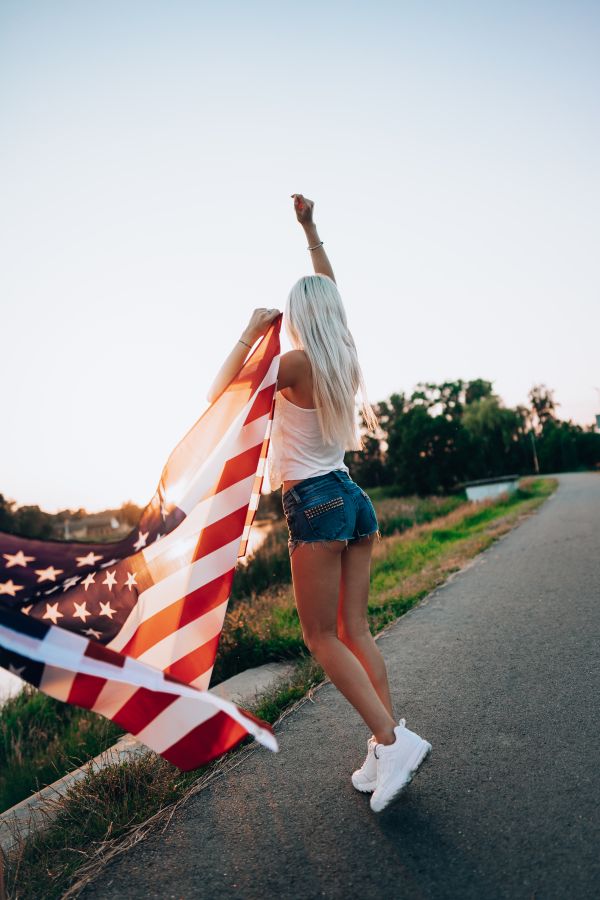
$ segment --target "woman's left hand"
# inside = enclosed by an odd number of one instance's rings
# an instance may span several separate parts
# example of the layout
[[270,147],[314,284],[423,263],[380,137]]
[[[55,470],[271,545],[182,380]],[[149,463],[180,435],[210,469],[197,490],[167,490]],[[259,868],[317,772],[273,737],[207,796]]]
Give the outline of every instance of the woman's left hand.
[[270,309],[264,308],[256,308],[253,312],[249,322],[241,338],[247,343],[254,344],[257,339],[266,333],[271,324],[280,314],[280,310],[274,308]]

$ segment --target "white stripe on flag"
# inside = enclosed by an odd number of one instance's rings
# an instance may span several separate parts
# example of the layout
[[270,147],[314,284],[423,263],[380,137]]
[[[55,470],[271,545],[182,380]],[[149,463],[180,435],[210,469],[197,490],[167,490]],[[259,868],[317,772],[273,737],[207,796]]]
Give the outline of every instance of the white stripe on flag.
[[[195,702],[187,698],[180,697],[161,712],[145,727],[136,734],[136,738],[143,743],[151,746],[159,753],[167,751],[170,747],[188,734],[191,730],[214,716],[216,711],[210,703]],[[246,719],[242,723],[246,728]]]
[[176,662],[219,634],[222,628],[228,601],[224,602],[161,640],[138,657],[139,660],[160,669],[165,669],[171,664]]
[[214,667],[214,663],[207,671],[203,673],[191,682],[190,683],[191,686],[196,688],[199,690],[208,690],[212,673]]
[[[278,750],[277,741],[273,735],[244,714],[236,705],[213,693],[199,691],[182,683],[166,679],[159,670],[131,658],[125,658],[123,666],[84,654],[91,641],[56,626],[51,626],[43,639],[32,639],[18,630],[0,625],[0,644],[7,650],[45,664],[76,674],[84,674],[176,696],[189,698],[203,708],[208,703],[228,714],[259,741],[272,750]],[[49,673],[49,684],[52,685],[52,673]],[[36,644],[35,652],[31,641]],[[174,742],[170,738],[169,745]]]
[[92,709],[108,718],[113,718],[116,714],[124,705],[139,689],[139,687],[113,681],[106,681],[97,698]]
[[[204,457],[200,469],[196,469],[189,483],[183,483],[183,475],[180,476],[179,481],[171,485],[165,497],[167,502],[175,502],[177,506],[185,512],[189,512],[204,495],[208,485],[214,484],[215,478],[222,468],[223,460],[235,456],[253,444],[249,444],[236,451],[232,451],[232,445],[239,439],[241,434],[259,434],[254,444],[262,442],[268,426],[264,423],[259,428],[253,427],[264,418],[258,419],[246,426],[243,425],[260,391],[276,382],[279,364],[279,355],[272,360],[267,372],[257,389],[239,413],[229,424],[226,431],[217,443],[211,445],[209,454],[204,447]],[[212,473],[213,477],[205,478],[208,472]]]
[[77,674],[67,670],[49,665],[45,665],[39,687],[39,689],[43,692],[61,701],[66,701],[69,696],[72,686]]
[[138,601],[120,631],[108,645],[111,649],[119,650],[127,644],[141,623],[198,588],[231,570],[235,566],[241,537],[236,537],[236,539],[193,563],[184,567],[168,576],[139,595]]
[[149,566],[150,572],[153,573],[152,562],[166,554],[182,560],[182,564],[191,560],[197,544],[197,539],[203,528],[223,518],[246,504],[249,493],[252,489],[255,475],[251,475],[199,503],[189,515],[174,530],[143,550],[144,559]]
[[181,508],[188,507],[184,499],[193,486],[197,476],[197,467],[214,458],[216,452],[222,460],[227,458],[229,454],[225,452],[231,433],[238,434],[259,391],[276,382],[279,360],[279,355],[272,359],[268,370],[259,386],[240,411],[240,398],[237,394],[239,386],[225,391],[212,407],[206,409],[204,421],[197,423],[170,456],[163,473],[166,478],[164,495],[164,500]]
[[[203,499],[208,491],[212,491],[224,466],[224,460],[229,460],[252,448],[263,444],[265,433],[269,419],[268,415],[264,415],[243,426],[238,422],[229,429],[222,441],[219,453],[213,452],[203,463],[197,471],[193,480],[187,487],[184,496],[180,498],[177,505],[185,513],[189,513],[197,503]],[[239,418],[243,422],[253,403],[249,403]]]

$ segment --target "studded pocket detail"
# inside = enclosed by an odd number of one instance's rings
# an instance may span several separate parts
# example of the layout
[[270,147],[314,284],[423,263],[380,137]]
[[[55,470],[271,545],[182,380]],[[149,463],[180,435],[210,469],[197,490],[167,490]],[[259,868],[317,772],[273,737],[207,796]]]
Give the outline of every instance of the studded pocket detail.
[[309,520],[315,518],[332,509],[339,507],[343,507],[344,503],[342,497],[337,497],[330,500],[306,509],[305,514]]

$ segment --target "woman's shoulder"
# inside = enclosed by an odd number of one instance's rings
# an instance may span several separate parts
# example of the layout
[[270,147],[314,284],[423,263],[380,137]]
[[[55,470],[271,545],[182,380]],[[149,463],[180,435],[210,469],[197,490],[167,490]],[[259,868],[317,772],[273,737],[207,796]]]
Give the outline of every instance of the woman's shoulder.
[[306,354],[303,350],[294,349],[285,353],[281,356],[279,368],[279,382],[281,387],[291,387],[303,382],[310,377],[311,373],[310,363]]
[[285,360],[288,365],[310,367],[309,359],[305,351],[301,349],[293,349],[281,355],[281,362],[282,364]]

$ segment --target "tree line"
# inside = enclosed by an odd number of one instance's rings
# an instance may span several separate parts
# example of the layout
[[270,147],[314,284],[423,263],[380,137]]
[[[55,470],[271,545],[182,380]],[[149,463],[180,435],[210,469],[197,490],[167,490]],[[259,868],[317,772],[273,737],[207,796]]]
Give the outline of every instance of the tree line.
[[[535,385],[528,394],[529,404],[508,408],[494,392],[492,382],[478,380],[418,384],[410,396],[398,392],[374,406],[379,420],[377,435],[367,435],[363,422],[364,451],[347,453],[345,459],[352,477],[365,487],[394,486],[399,494],[431,495],[451,492],[466,481],[511,474],[523,475],[588,469],[600,466],[600,436],[591,425],[587,428],[559,419],[553,391],[542,384]],[[55,514],[46,513],[37,506],[20,506],[0,493],[0,530],[42,539],[55,537],[64,518],[76,520],[87,515],[86,509],[63,510]],[[104,511],[135,527],[143,510],[128,500],[120,509]],[[261,496],[259,516],[281,516],[281,502],[278,492]]]
[[[90,514],[83,508],[76,510],[65,509],[53,514],[45,511],[37,505],[28,505],[18,506],[15,500],[6,497],[0,492],[0,531],[16,534],[26,537],[41,539],[59,539],[61,532],[61,526],[66,519],[76,522],[81,519],[86,517]],[[136,526],[141,515],[142,509],[131,501],[127,501],[119,508],[106,510],[96,514],[116,517],[119,521],[128,523],[132,528]]]
[[403,494],[432,494],[449,492],[467,481],[511,474],[521,475],[593,468],[600,465],[600,436],[592,426],[586,428],[559,419],[553,391],[542,384],[535,385],[528,394],[529,404],[508,408],[493,390],[492,382],[478,379],[471,381],[460,380],[439,384],[419,383],[412,394],[397,393],[374,406],[379,419],[379,429],[376,435],[367,435],[363,426],[365,450],[346,454],[346,460],[353,478],[367,487],[393,485]]

